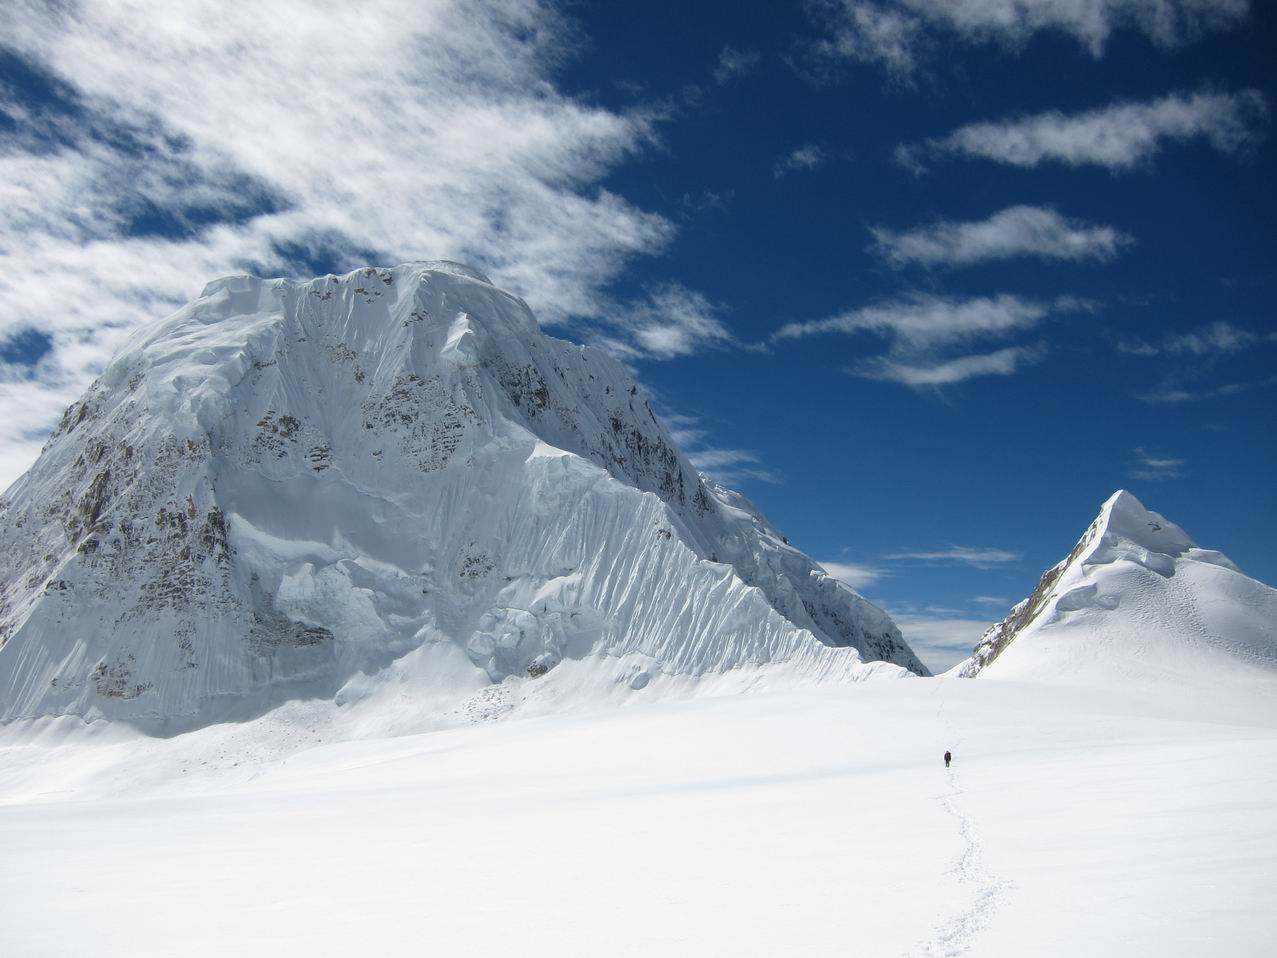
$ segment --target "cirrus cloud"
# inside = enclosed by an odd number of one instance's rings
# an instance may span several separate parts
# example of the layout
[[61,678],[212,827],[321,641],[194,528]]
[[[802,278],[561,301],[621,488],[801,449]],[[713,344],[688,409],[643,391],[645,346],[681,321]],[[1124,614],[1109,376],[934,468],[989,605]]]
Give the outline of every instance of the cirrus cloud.
[[1011,375],[1045,356],[1044,344],[1013,345],[979,353],[954,353],[955,348],[980,340],[1004,339],[1032,328],[1053,314],[1090,310],[1094,304],[1064,295],[1048,303],[1008,294],[985,297],[957,298],[914,292],[820,320],[787,323],[771,335],[771,344],[818,335],[868,333],[887,340],[889,348],[884,354],[864,358],[844,368],[851,376],[895,382],[915,388],[940,388],[978,377]]
[[1021,557],[1020,553],[998,548],[976,548],[958,545],[949,545],[939,548],[897,551],[884,557],[889,560],[918,561],[932,563],[958,563],[983,568],[1018,561]]
[[1055,162],[1069,166],[1098,166],[1117,172],[1130,170],[1152,159],[1167,143],[1202,140],[1223,153],[1236,153],[1257,140],[1267,113],[1267,104],[1259,90],[1249,89],[1234,93],[1213,92],[1175,93],[1149,101],[1121,101],[1080,113],[1066,114],[1057,110],[1001,121],[980,122],[964,125],[945,136],[919,145],[898,147],[896,159],[915,174],[924,170],[927,156],[957,156],[970,159],[981,159],[1027,168]]
[[1135,30],[1162,48],[1176,47],[1208,31],[1235,27],[1249,16],[1250,0],[943,0],[817,0],[808,5],[824,34],[811,48],[818,61],[854,61],[879,66],[895,78],[907,80],[935,56],[946,39],[953,38],[966,43],[993,43],[1012,48],[1020,47],[1038,32],[1054,32],[1072,37],[1094,58],[1102,57],[1111,35],[1124,27]]
[[993,623],[987,619],[979,618],[974,619],[948,615],[904,613],[890,609],[893,618],[909,645],[933,674],[938,675],[958,664],[969,656],[983,634]]
[[740,49],[727,45],[720,52],[713,74],[715,82],[721,86],[734,80],[747,75],[756,69],[761,59],[761,55],[757,50],[747,49]]
[[1149,481],[1158,481],[1179,478],[1182,474],[1185,459],[1152,454],[1143,447],[1136,447],[1133,451],[1133,462],[1128,473],[1134,478]]
[[[608,171],[653,144],[655,116],[642,110],[614,111],[572,99],[555,86],[555,71],[573,51],[573,27],[543,0],[381,0],[357,5],[284,0],[246,6],[194,0],[176,14],[163,0],[84,0],[76,5],[23,3],[6,12],[7,74],[20,80],[0,93],[0,340],[26,328],[50,337],[50,354],[17,378],[11,369],[0,381],[0,399],[10,414],[0,426],[0,486],[28,464],[58,409],[77,396],[130,328],[188,302],[209,278],[243,270],[275,275],[435,258],[466,260],[530,302],[544,323],[604,315],[610,305],[605,290],[633,256],[658,252],[675,233],[671,221],[637,207],[599,184]],[[677,356],[680,342],[651,333],[652,353]]]
[[817,169],[825,163],[826,156],[823,150],[816,144],[806,144],[795,149],[779,159],[773,166],[773,178],[780,179],[792,173],[799,172],[807,172]]
[[1153,342],[1136,338],[1123,339],[1117,345],[1119,352],[1148,357],[1164,354],[1176,355],[1203,356],[1233,353],[1267,342],[1277,343],[1277,333],[1260,334],[1224,321],[1216,321],[1184,333],[1169,334],[1159,341]]
[[894,299],[842,313],[827,319],[786,324],[773,334],[772,341],[802,338],[819,334],[873,332],[916,347],[930,347],[989,334],[1003,334],[1033,326],[1051,312],[1050,305],[1012,295],[960,299],[924,293],[910,293]]
[[864,378],[895,382],[915,388],[945,386],[984,376],[1008,376],[1042,358],[1045,350],[1039,346],[1019,346],[1005,348],[988,353],[967,355],[941,360],[902,361],[888,357],[876,357],[847,368],[847,373]]
[[886,570],[876,566],[866,564],[841,561],[822,561],[818,564],[832,577],[855,589],[860,590],[880,580],[887,574]]
[[1067,218],[1050,208],[1021,205],[1004,209],[983,220],[970,222],[941,221],[908,231],[894,231],[881,226],[870,229],[875,241],[871,248],[895,267],[909,264],[963,266],[1023,256],[1068,261],[1109,260],[1132,242],[1131,238],[1113,227]]

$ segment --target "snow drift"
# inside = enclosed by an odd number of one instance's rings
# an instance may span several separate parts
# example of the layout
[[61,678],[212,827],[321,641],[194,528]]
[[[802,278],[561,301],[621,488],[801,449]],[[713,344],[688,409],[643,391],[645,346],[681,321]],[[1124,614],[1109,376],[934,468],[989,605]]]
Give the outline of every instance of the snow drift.
[[131,719],[206,718],[218,710],[261,710],[287,698],[349,699],[434,668],[433,683],[553,682],[562,664],[573,663],[571,683],[611,683],[638,690],[658,676],[692,679],[777,663],[808,678],[850,680],[878,674],[926,673],[887,616],[795,549],[743,498],[701,478],[682,456],[627,370],[606,355],[542,335],[527,306],[464,266],[435,263],[365,270],[303,282],[236,276],[211,282],[197,301],[134,337],[82,399],[69,408],[35,464],[0,500],[0,719],[65,714]]
[[1277,673],[1277,591],[1245,575],[1220,552],[1199,548],[1180,527],[1145,507],[1129,492],[1119,491],[1111,497],[1066,559],[1045,572],[1033,593],[983,636],[970,658],[958,668],[961,675],[1055,682],[1096,687],[1203,689],[1208,686],[1229,686],[1242,696],[1251,687],[1257,695],[1270,696]]

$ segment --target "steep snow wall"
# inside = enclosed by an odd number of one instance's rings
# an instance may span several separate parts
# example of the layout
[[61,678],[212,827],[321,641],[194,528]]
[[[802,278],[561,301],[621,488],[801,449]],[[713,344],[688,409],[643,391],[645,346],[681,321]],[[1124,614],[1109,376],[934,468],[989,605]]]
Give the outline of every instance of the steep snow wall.
[[196,302],[135,336],[83,398],[69,408],[34,466],[0,500],[0,718],[66,713],[138,719],[201,718],[232,702],[259,708],[292,697],[334,698],[354,678],[362,685],[408,653],[439,642],[457,646],[487,682],[549,680],[560,665],[637,656],[645,673],[695,677],[772,664],[816,678],[848,680],[892,670],[866,661],[882,660],[925,675],[890,619],[788,544],[745,499],[700,477],[684,458],[625,369],[603,353],[544,336],[525,305],[463,266],[437,262],[359,271],[302,282],[234,276],[211,283]]

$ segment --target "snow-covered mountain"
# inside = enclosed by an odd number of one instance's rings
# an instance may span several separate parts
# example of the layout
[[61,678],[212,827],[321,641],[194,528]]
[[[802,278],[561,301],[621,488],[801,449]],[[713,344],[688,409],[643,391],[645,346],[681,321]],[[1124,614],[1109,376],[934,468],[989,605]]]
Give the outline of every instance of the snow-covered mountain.
[[0,500],[0,719],[67,713],[137,719],[206,716],[219,708],[264,708],[287,697],[348,698],[431,670],[497,684],[511,675],[552,685],[561,663],[574,663],[573,680],[633,687],[780,663],[810,679],[926,672],[887,616],[795,549],[742,497],[700,477],[682,455],[625,368],[604,354],[543,335],[526,305],[462,265],[435,263],[369,269],[302,282],[235,276],[211,282],[197,301],[133,338],[83,398],[69,408],[34,466]]
[[1033,593],[984,634],[971,657],[957,669],[961,675],[1140,689],[1201,687],[1225,684],[1242,691],[1249,682],[1259,694],[1270,695],[1277,679],[1277,591],[1245,575],[1220,552],[1199,548],[1180,527],[1145,507],[1130,492],[1118,491],[1109,499],[1066,559],[1045,572]]

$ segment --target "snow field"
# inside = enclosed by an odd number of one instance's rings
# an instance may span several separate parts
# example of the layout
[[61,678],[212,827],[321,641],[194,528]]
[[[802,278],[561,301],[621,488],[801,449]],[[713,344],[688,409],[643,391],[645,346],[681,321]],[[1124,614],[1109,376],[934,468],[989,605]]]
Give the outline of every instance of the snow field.
[[[1170,696],[1159,709],[1109,692],[942,678],[681,701],[506,721],[402,737],[308,744],[301,725],[288,752],[277,725],[215,726],[165,741],[70,727],[65,719],[7,731],[0,756],[1,953],[39,956],[83,951],[111,955],[434,953],[775,955],[1271,954],[1277,934],[1269,896],[1277,866],[1277,715],[1258,716],[1246,727],[1177,715]],[[947,746],[956,758],[948,776],[940,757]]]

